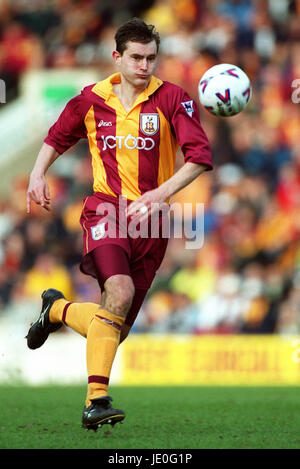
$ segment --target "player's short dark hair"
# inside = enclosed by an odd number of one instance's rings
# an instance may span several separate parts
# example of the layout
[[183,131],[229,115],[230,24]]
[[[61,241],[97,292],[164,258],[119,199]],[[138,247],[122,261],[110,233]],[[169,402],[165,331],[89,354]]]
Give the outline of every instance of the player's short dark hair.
[[127,47],[127,41],[138,42],[143,44],[147,44],[155,40],[157,47],[157,53],[160,45],[160,37],[158,32],[156,31],[155,26],[146,24],[144,21],[138,18],[134,18],[129,20],[119,27],[115,35],[116,46],[116,50],[122,55]]

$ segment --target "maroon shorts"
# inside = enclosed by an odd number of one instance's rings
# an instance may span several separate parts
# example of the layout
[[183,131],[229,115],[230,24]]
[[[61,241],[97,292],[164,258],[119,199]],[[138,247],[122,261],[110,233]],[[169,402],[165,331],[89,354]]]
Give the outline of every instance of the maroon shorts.
[[[134,238],[128,234],[128,222],[125,212],[127,205],[130,201],[95,192],[94,195],[86,197],[80,220],[83,231],[83,256],[80,266],[82,272],[97,279],[102,290],[105,282],[111,275],[124,274],[131,276],[136,290],[147,292],[164,257],[168,241],[167,237],[144,237],[134,234]],[[101,259],[101,262],[95,263],[95,259]]]

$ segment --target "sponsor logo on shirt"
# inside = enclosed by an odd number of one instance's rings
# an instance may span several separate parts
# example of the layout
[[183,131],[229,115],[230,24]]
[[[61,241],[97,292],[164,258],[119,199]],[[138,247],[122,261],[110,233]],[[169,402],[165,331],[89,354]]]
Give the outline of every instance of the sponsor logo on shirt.
[[101,120],[98,125],[98,127],[104,126],[109,127],[107,126],[112,126],[112,122],[108,121],[105,121]]
[[191,99],[190,101],[182,102],[181,103],[187,113],[190,117],[192,117],[194,110],[193,106],[193,102]]
[[151,113],[147,114],[145,113],[141,113],[140,116],[140,127],[142,131],[145,135],[153,135],[158,131],[159,127],[159,115],[156,113]]
[[116,136],[110,135],[106,136],[102,135],[101,137],[103,142],[103,150],[106,150],[107,148],[112,149],[118,147],[119,149],[126,148],[130,150],[136,149],[139,150],[144,150],[148,151],[153,149],[155,145],[155,141],[149,137],[143,138],[145,137],[135,137],[130,134],[126,136]]

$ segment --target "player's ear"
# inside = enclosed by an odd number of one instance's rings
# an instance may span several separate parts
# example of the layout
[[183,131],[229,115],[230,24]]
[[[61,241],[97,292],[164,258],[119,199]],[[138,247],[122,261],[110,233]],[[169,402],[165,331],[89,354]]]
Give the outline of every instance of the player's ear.
[[112,57],[116,65],[118,65],[120,61],[121,57],[121,54],[116,50],[115,49],[112,53]]

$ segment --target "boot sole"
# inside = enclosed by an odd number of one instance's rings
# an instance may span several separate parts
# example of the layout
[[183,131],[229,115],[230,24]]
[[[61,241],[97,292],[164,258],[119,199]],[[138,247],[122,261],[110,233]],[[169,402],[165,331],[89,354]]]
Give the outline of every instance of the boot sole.
[[123,423],[124,418],[125,420],[125,415],[123,414],[117,414],[115,415],[102,418],[100,417],[96,422],[90,423],[85,423],[81,426],[87,430],[93,430],[96,432],[100,427],[101,429],[102,425],[109,424],[113,427],[116,423]]

